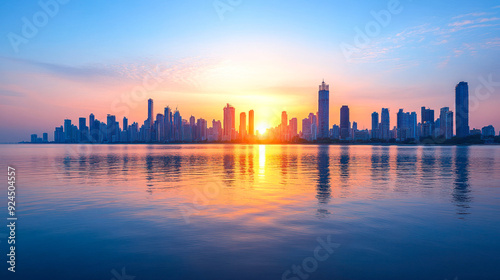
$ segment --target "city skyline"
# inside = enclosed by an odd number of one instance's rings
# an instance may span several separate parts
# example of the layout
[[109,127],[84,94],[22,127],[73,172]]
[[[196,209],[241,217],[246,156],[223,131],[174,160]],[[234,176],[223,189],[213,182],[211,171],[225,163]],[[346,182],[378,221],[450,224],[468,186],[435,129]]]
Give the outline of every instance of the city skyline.
[[[30,132],[49,130],[65,116],[75,120],[90,111],[99,116],[111,113],[120,118],[141,119],[148,109],[138,105],[152,97],[157,104],[170,104],[174,108],[179,105],[186,115],[203,115],[207,119],[220,118],[219,105],[229,103],[243,111],[256,110],[255,127],[274,127],[280,123],[282,110],[294,116],[307,115],[318,102],[310,96],[316,94],[318,79],[325,78],[330,84],[330,112],[336,111],[342,104],[350,104],[351,118],[357,120],[359,128],[371,128],[370,114],[383,108],[391,109],[391,124],[396,122],[395,114],[404,102],[404,111],[417,112],[422,105],[438,110],[444,107],[453,108],[454,85],[461,80],[469,82],[470,107],[472,111],[469,127],[480,127],[487,122],[500,128],[496,110],[500,104],[498,97],[498,64],[500,9],[495,1],[461,1],[454,6],[428,1],[353,1],[347,4],[333,1],[320,1],[316,3],[292,2],[285,4],[262,2],[243,3],[222,14],[209,2],[197,1],[187,4],[156,1],[145,3],[128,3],[87,1],[83,3],[71,2],[59,4],[57,12],[52,12],[47,23],[28,28],[37,12],[47,13],[39,3],[27,1],[4,9],[0,31],[4,36],[4,44],[0,44],[0,94],[2,98],[0,114],[2,132],[0,142],[15,142],[23,140]],[[138,19],[132,22],[122,17],[120,13],[109,15],[106,11],[115,4],[120,6],[125,14],[131,14]],[[23,36],[23,28],[31,34],[17,44],[10,39]],[[329,124],[340,123],[339,114],[330,114]],[[318,22],[317,11],[319,6],[327,15]],[[92,12],[90,16],[80,10]],[[198,18],[194,24],[190,18]],[[155,111],[163,109],[155,105]]]
[[[255,115],[253,109],[248,112],[248,123],[246,112],[240,112],[239,123],[237,127],[236,108],[227,103],[223,110],[223,120],[212,119],[212,127],[208,127],[208,121],[201,117],[197,119],[192,115],[188,118],[183,118],[177,107],[174,113],[168,105],[164,108],[164,114],[158,113],[154,119],[154,101],[150,97],[147,102],[147,117],[143,124],[134,122],[130,125],[127,117],[123,117],[122,128],[114,115],[107,114],[106,122],[102,122],[96,119],[94,114],[90,112],[88,126],[85,117],[79,117],[78,126],[72,124],[71,119],[64,119],[64,125],[55,128],[53,142],[58,143],[171,143],[194,142],[253,142],[260,140],[267,140],[283,142],[320,141],[342,140],[347,141],[388,141],[393,140],[397,142],[414,141],[418,143],[425,139],[435,139],[443,138],[439,142],[451,139],[455,136],[461,138],[478,134],[482,137],[496,137],[496,131],[492,125],[486,125],[479,129],[475,128],[469,131],[469,107],[468,82],[460,81],[456,86],[455,95],[455,108],[457,113],[455,130],[454,134],[454,114],[449,107],[440,108],[438,118],[435,118],[435,110],[421,106],[420,123],[416,112],[405,112],[402,108],[396,113],[397,121],[391,128],[390,117],[390,110],[382,107],[380,122],[378,112],[372,112],[371,117],[371,129],[358,129],[358,123],[350,118],[350,110],[348,105],[343,105],[340,109],[340,125],[335,124],[330,128],[327,121],[330,117],[329,106],[329,85],[323,80],[319,87],[317,99],[318,105],[316,115],[312,112],[302,120],[302,127],[299,132],[297,117],[290,117],[286,111],[281,112],[281,122],[278,126],[255,131]],[[41,138],[36,134],[31,134],[30,143],[44,143],[51,142],[45,132]]]

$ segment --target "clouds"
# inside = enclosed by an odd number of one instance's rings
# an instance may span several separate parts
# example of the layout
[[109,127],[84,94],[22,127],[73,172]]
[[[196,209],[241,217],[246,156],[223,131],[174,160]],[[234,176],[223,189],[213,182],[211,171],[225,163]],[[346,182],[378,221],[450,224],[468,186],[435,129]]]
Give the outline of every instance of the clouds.
[[[473,12],[452,17],[444,22],[435,21],[432,23],[428,23],[407,27],[401,30],[392,32],[392,34],[373,39],[371,44],[364,46],[361,50],[352,57],[353,62],[358,63],[378,63],[386,61],[395,61],[411,66],[416,66],[421,64],[414,62],[417,58],[421,63],[427,60],[430,64],[434,60],[435,65],[441,68],[445,67],[452,57],[459,57],[466,54],[475,55],[481,50],[490,49],[494,49],[499,47],[499,36],[500,17],[497,12]],[[423,56],[416,57],[416,53],[426,53]],[[442,53],[447,53],[443,61]],[[393,70],[400,69],[399,67]]]

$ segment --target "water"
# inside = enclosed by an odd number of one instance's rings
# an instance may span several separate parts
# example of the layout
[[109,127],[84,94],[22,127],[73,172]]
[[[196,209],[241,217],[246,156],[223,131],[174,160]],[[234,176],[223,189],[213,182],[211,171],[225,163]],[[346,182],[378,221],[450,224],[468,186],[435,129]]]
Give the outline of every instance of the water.
[[[374,146],[209,145],[150,146],[146,145],[87,146],[83,145],[0,145],[0,159],[5,170],[8,164],[17,170],[17,209],[18,213],[16,274],[7,272],[5,226],[0,227],[1,279],[130,279],[134,279],[370,279],[500,279],[500,146],[454,147]],[[2,172],[2,185],[6,186],[6,172]],[[294,265],[300,267],[300,271],[292,269]]]

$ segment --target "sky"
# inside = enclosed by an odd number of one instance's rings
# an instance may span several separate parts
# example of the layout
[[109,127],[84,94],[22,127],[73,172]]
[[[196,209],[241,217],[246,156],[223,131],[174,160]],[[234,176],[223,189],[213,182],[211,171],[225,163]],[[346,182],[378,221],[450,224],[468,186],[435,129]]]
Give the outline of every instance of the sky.
[[454,111],[454,87],[461,80],[469,83],[471,129],[494,124],[497,134],[500,127],[498,108],[500,103],[500,3],[496,1],[430,1],[424,0],[354,1],[280,1],[240,0],[146,1],[42,0],[38,1],[0,1],[0,143],[29,140],[30,134],[47,132],[52,140],[54,128],[68,118],[74,123],[92,113],[103,122],[108,114],[142,124],[147,116],[147,98],[153,98],[155,114],[162,113],[165,106],[178,109],[184,118],[191,117],[221,120],[226,102],[234,106],[238,117],[240,112],[255,111],[256,127],[261,129],[280,124],[281,111],[287,111],[289,118],[297,117],[300,123],[310,112],[317,113],[318,86],[323,80],[330,85],[330,125],[339,124],[341,105],[349,105],[350,119],[358,123],[358,128],[371,128],[371,112],[389,108],[391,113],[391,126],[396,125],[396,113],[400,108],[420,115],[420,106],[433,108],[437,117],[440,108],[447,107]]

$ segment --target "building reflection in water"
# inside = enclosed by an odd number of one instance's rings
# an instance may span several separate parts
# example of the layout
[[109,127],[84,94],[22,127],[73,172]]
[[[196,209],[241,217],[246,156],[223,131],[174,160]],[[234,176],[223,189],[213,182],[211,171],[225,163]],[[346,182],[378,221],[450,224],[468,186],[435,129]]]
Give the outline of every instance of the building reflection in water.
[[322,217],[330,213],[328,211],[324,206],[330,201],[331,195],[331,187],[330,183],[331,179],[330,170],[330,145],[322,145],[318,146],[317,159],[317,168],[318,172],[317,183],[317,198],[319,203],[318,214]]
[[453,192],[452,194],[453,200],[458,209],[457,212],[458,215],[466,215],[470,214],[470,203],[471,201],[469,179],[469,163],[470,151],[468,146],[459,146],[455,148],[455,180]]
[[229,187],[233,187],[234,186],[235,178],[235,145],[225,145],[224,147],[223,162],[224,172],[225,174],[223,182]]

